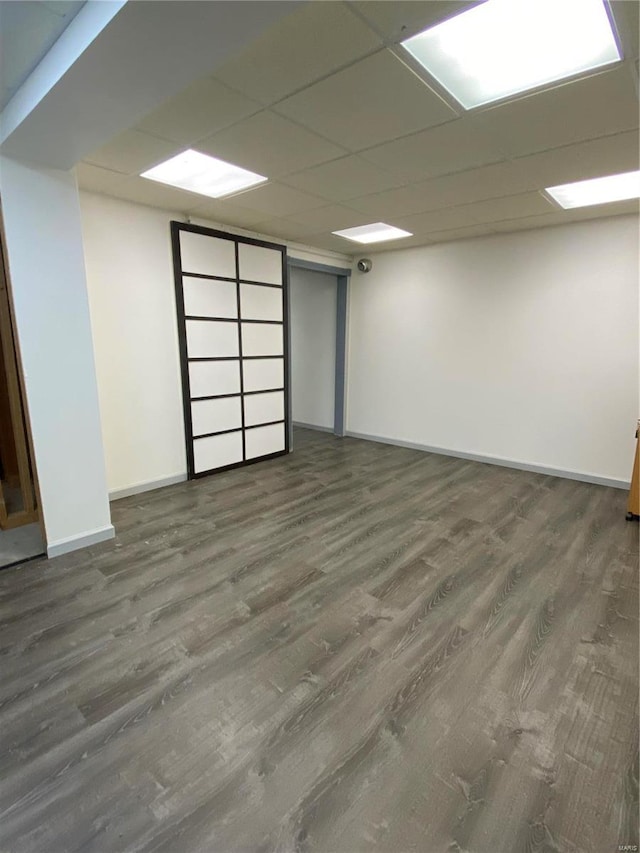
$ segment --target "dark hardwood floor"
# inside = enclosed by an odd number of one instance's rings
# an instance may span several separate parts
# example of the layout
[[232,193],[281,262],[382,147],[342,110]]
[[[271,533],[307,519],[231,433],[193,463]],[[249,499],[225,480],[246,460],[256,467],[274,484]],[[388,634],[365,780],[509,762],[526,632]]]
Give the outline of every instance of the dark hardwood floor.
[[469,851],[473,853],[610,853],[638,841],[638,527],[624,521],[626,494],[618,490],[302,430],[292,456],[126,499],[112,505],[117,540],[50,561],[39,560],[0,573],[0,852],[5,853],[58,853],[62,851],[200,853],[288,851],[330,853]]

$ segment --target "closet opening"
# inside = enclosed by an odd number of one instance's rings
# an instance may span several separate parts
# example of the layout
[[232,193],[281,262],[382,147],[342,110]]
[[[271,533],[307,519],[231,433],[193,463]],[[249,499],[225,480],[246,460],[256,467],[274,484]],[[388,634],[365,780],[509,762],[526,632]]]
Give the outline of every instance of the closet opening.
[[[288,257],[290,340],[291,416],[289,421],[293,426],[333,433],[338,436],[344,436],[346,427],[345,420],[347,300],[350,270]],[[293,433],[289,441],[293,445]]]

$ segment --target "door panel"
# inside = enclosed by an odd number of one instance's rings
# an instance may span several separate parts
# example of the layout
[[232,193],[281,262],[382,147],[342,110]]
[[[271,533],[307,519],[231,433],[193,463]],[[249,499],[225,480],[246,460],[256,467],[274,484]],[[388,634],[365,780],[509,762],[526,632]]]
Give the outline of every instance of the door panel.
[[184,413],[189,477],[194,477],[288,452],[287,294],[286,247],[173,221],[172,234],[178,327],[181,354]]

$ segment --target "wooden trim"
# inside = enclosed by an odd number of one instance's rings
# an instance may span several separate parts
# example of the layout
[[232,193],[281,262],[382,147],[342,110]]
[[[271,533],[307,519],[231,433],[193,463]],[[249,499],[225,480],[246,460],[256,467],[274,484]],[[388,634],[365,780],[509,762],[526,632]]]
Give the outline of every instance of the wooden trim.
[[22,510],[7,515],[5,524],[0,525],[1,529],[8,530],[34,523],[38,521],[38,514],[36,509],[28,512]]
[[635,518],[640,517],[640,421],[638,421],[638,427],[636,431],[636,443],[633,468],[632,477],[628,500],[628,516]]
[[14,513],[8,513],[3,495],[2,500],[4,518],[0,510],[0,525],[6,528],[39,521],[39,513],[37,508],[35,474],[32,464],[33,455],[30,434],[24,404],[24,387],[18,365],[19,355],[12,315],[12,307],[10,293],[9,273],[1,205],[0,208],[0,342],[2,350],[12,428],[18,471],[19,486],[22,498],[22,509]]
[[8,516],[2,488],[0,487],[0,529],[8,529]]

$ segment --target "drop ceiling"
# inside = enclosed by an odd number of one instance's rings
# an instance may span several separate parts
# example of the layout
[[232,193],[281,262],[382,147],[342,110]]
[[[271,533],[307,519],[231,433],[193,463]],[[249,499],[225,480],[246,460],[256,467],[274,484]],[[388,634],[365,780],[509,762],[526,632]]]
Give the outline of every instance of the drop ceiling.
[[0,54],[0,111],[4,108],[13,95],[30,74],[68,26],[84,4],[84,0],[32,0],[28,2],[15,2],[15,0],[1,0],[0,5],[0,30],[2,34],[2,50]]
[[[324,2],[316,1],[298,8],[217,70],[214,76],[199,80],[85,159],[77,168],[81,188],[352,255],[354,246],[330,231],[381,221],[414,232],[410,239],[375,246],[377,251],[553,225],[584,219],[638,212],[636,200],[563,211],[540,192],[547,186],[638,169],[638,2],[616,0],[611,4],[625,60],[602,71],[513,100],[467,113],[442,97],[402,61],[396,46],[401,40],[476,3],[439,0]],[[139,173],[189,146],[269,177],[269,183],[222,200],[214,200],[140,179]]]

